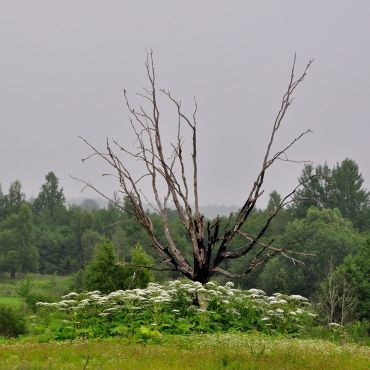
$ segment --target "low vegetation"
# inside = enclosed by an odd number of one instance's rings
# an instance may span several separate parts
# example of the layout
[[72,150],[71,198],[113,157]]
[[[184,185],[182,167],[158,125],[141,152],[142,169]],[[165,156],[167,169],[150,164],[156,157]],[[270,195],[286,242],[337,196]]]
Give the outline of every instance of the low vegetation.
[[[277,369],[365,369],[369,367],[369,306],[370,194],[361,190],[362,180],[355,163],[347,160],[325,175],[330,180],[331,198],[316,204],[303,204],[297,197],[290,207],[282,209],[264,235],[263,244],[275,240],[281,245],[294,245],[297,253],[309,252],[317,256],[300,256],[305,265],[293,264],[285,258],[278,257],[255,269],[247,278],[234,279],[236,288],[218,275],[205,285],[188,281],[177,281],[179,275],[164,268],[150,251],[150,241],[132,216],[109,205],[106,209],[66,207],[55,175],[49,174],[38,198],[43,201],[34,204],[26,200],[18,182],[14,183],[7,194],[0,194],[0,344],[0,369],[83,368],[126,369]],[[280,201],[280,196],[274,191],[265,210],[254,210],[248,222],[242,228],[243,233],[256,235]],[[191,246],[175,211],[169,209],[165,211],[176,243],[184,250],[186,258],[191,259]],[[347,195],[334,199],[342,183],[352,184],[362,198],[362,207]],[[313,180],[304,187],[301,199],[307,199],[307,194],[323,193],[322,183]],[[158,214],[147,211],[160,241],[165,240]],[[251,259],[244,261],[236,260],[227,267],[237,276]],[[234,240],[233,248],[242,248],[246,241],[242,238]],[[227,217],[220,217],[220,231],[229,223]],[[341,175],[348,166],[353,170],[348,178]],[[320,173],[321,168],[308,168],[304,171]],[[357,204],[349,214],[344,211],[352,204]],[[311,304],[299,294],[306,294]],[[349,203],[341,204],[341,200],[350,199]],[[30,252],[23,255],[21,247]],[[351,215],[357,209],[361,214]]]
[[84,369],[156,369],[160,370],[193,369],[211,370],[215,369],[282,369],[291,370],[302,369],[306,370],[313,369],[339,370],[356,369],[360,370],[368,368],[370,352],[368,348],[354,345],[348,345],[338,346],[326,341],[312,340],[287,339],[280,337],[272,337],[254,333],[246,335],[240,334],[224,334],[181,336],[170,336],[160,344],[146,345],[131,343],[121,338],[83,341],[42,343],[26,342],[10,342],[0,345],[1,368],[5,370],[10,369]]
[[[78,337],[92,338],[97,337],[121,336],[133,338],[137,341],[153,342],[160,340],[163,334],[178,334],[231,332],[245,332],[253,330],[271,334],[298,334],[301,330],[315,315],[307,310],[309,304],[306,298],[296,295],[283,295],[278,293],[268,297],[263,291],[256,289],[244,290],[234,289],[231,281],[222,287],[210,281],[204,286],[197,282],[171,281],[162,285],[150,283],[146,289],[137,289],[122,291],[116,291],[106,295],[96,291],[80,294],[73,292],[63,297],[62,301],[51,303],[41,302],[37,305],[44,310],[44,316],[49,320],[47,328],[42,330],[49,339],[74,339]],[[39,321],[34,326],[40,325]]]
[[[357,324],[347,328],[336,325],[328,327],[318,326],[314,312],[315,308],[303,296],[275,294],[269,296],[259,289],[244,290],[235,288],[232,283],[221,285],[211,282],[203,286],[198,283],[176,280],[160,284],[150,283],[147,288],[124,290],[103,294],[98,291],[77,293],[71,292],[56,300],[27,307],[27,300],[9,296],[11,302],[17,300],[17,304],[9,303],[0,306],[2,320],[0,326],[3,330],[0,335],[0,359],[1,369],[99,368],[110,369],[184,369],[186,363],[186,369],[318,369],[366,369],[369,364],[370,349],[365,345],[369,326]],[[34,276],[17,282],[14,293],[30,293],[29,285],[37,287],[54,279],[54,283],[68,289],[67,281],[72,279],[50,277],[39,280]],[[363,345],[354,344],[356,340]]]

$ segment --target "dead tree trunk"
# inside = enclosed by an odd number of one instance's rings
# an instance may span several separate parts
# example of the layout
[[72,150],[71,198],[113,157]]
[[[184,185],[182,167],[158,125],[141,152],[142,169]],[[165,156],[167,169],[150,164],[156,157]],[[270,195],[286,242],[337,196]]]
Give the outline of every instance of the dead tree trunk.
[[[292,67],[288,85],[273,125],[261,167],[247,198],[235,216],[231,216],[221,234],[219,217],[213,221],[206,221],[199,208],[197,152],[197,104],[195,100],[193,113],[190,117],[183,113],[181,102],[175,99],[168,90],[157,90],[152,51],[147,56],[145,67],[149,83],[149,87],[139,94],[150,107],[140,106],[136,109],[131,106],[125,90],[124,95],[127,107],[130,113],[130,123],[136,137],[137,151],[130,151],[114,140],[106,142],[105,152],[99,150],[82,137],[92,152],[86,159],[97,156],[104,160],[113,171],[119,183],[119,193],[126,197],[131,205],[127,210],[122,199],[113,199],[104,194],[90,182],[81,180],[86,186],[93,189],[120,208],[134,214],[137,220],[146,231],[161,261],[191,280],[206,283],[216,272],[231,277],[244,276],[260,265],[265,263],[274,256],[281,254],[295,261],[297,253],[291,250],[290,246],[278,247],[260,242],[261,238],[278,212],[289,202],[299,185],[281,200],[257,235],[250,235],[242,232],[241,228],[251,214],[258,200],[263,192],[262,187],[266,173],[277,160],[289,161],[286,152],[310,130],[303,132],[280,151],[272,154],[272,145],[292,99],[292,94],[304,79],[312,61],[309,62],[300,77],[295,78],[295,57]],[[170,151],[164,146],[161,128],[161,119],[158,98],[159,93],[167,98],[176,108],[177,137],[170,147]],[[175,244],[166,212],[169,202],[173,204],[192,244],[193,261],[189,262]],[[140,191],[139,184],[145,178],[150,180],[154,203],[152,207],[160,216],[167,242],[163,244],[156,238],[152,222],[144,207],[149,198]],[[240,258],[252,253],[254,257],[246,267],[242,274],[232,274],[220,265],[225,261]],[[128,167],[128,156],[144,164],[145,171],[140,178],[134,178]],[[184,152],[184,142],[182,134],[184,129],[189,130],[191,139],[191,167],[189,172]],[[231,249],[231,243],[236,236],[242,236],[246,241],[244,246],[236,250]],[[165,184],[165,193],[160,195],[160,183]]]

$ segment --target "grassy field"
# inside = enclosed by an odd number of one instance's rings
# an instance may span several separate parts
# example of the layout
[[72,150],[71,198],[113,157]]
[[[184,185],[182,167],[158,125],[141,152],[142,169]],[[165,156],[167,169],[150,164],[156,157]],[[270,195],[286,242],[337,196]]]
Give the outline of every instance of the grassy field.
[[122,339],[78,341],[74,342],[42,343],[36,343],[17,341],[8,341],[0,345],[0,369],[6,369],[119,369],[158,369],[163,370],[190,369],[236,369],[336,369],[370,369],[370,348],[351,345],[338,346],[326,341],[271,338],[258,335],[224,334],[222,335],[202,335],[186,337],[171,337],[160,344],[130,344]]
[[0,296],[0,304],[6,304],[14,306],[20,306],[22,303],[22,299],[18,297],[8,296]]
[[46,295],[56,296],[59,297],[65,293],[70,290],[71,281],[72,277],[70,276],[44,275],[38,274],[30,274],[25,277],[13,279],[4,277],[0,278],[0,296],[18,296],[18,290],[21,284],[27,279],[29,279],[31,283],[32,290],[37,293],[42,293]]

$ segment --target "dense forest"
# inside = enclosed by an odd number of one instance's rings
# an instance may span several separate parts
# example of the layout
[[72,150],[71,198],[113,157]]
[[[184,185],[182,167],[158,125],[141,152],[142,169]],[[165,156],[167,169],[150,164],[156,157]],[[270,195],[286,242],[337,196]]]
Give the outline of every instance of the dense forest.
[[[28,200],[22,190],[21,181],[12,182],[7,192],[0,189],[0,273],[14,278],[33,272],[62,275],[75,274],[75,290],[100,288],[103,292],[132,287],[134,275],[137,282],[143,284],[153,279],[164,280],[178,277],[176,273],[165,271],[165,266],[158,263],[147,235],[131,214],[122,212],[111,204],[102,209],[95,201],[87,199],[80,205],[67,205],[63,190],[55,174],[49,171],[36,199]],[[351,310],[345,315],[333,312],[328,321],[334,321],[333,315],[343,315],[339,320],[366,319],[370,310],[369,300],[370,290],[369,276],[370,244],[370,196],[364,185],[364,180],[354,160],[346,159],[332,168],[325,164],[315,166],[306,164],[299,180],[310,178],[295,194],[290,204],[279,212],[264,235],[264,240],[278,246],[292,246],[297,253],[297,262],[281,255],[258,267],[243,279],[236,279],[235,284],[242,288],[260,288],[271,294],[277,291],[293,294],[300,294],[315,300],[321,300],[323,305],[333,291],[338,297],[351,303]],[[256,210],[243,227],[244,232],[252,234],[258,233],[282,199],[275,190],[270,196],[267,208]],[[191,258],[191,245],[175,210],[167,209],[168,217],[176,245]],[[158,215],[148,210],[160,242],[167,243]],[[238,273],[248,261],[243,258],[229,262],[228,270]],[[232,247],[236,249],[244,243],[243,239],[236,238]],[[221,228],[227,223],[228,217],[221,216]],[[219,282],[225,283],[225,277],[219,276]],[[142,266],[153,267],[152,271]]]

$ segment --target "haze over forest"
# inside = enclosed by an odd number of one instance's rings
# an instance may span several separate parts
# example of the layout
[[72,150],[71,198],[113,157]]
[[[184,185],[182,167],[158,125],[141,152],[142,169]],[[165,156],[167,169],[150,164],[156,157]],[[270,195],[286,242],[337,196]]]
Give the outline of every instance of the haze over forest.
[[[1,185],[6,190],[14,180],[19,179],[28,197],[37,196],[45,174],[53,170],[59,178],[67,199],[81,197],[81,185],[68,176],[72,175],[91,180],[109,194],[114,188],[111,179],[102,179],[100,175],[106,170],[97,160],[83,165],[80,160],[89,152],[77,136],[82,135],[98,146],[104,147],[106,137],[118,138],[125,145],[132,145],[133,141],[123,100],[123,88],[127,90],[134,103],[138,102],[134,94],[146,84],[144,64],[146,49],[153,49],[158,76],[158,84],[183,100],[184,106],[188,111],[192,110],[192,99],[195,94],[199,107],[199,172],[201,204],[240,204],[259,170],[272,123],[288,81],[293,55],[297,52],[297,72],[301,71],[310,58],[316,59],[307,78],[297,93],[276,146],[277,150],[306,128],[315,131],[296,146],[290,155],[295,160],[310,160],[317,164],[328,162],[330,167],[348,157],[357,162],[369,189],[370,167],[368,149],[370,106],[370,76],[367,72],[369,64],[370,6],[368,1],[321,1],[299,2],[286,0],[277,2],[219,1],[161,1],[110,2],[108,6],[93,0],[53,2],[36,0],[31,2],[2,1],[0,5],[0,44],[2,52],[0,63],[0,148]],[[283,194],[295,186],[303,164],[281,163],[266,180],[266,195],[274,189]],[[163,115],[170,125],[169,113],[164,106]],[[95,197],[95,193],[87,192],[82,196]]]

